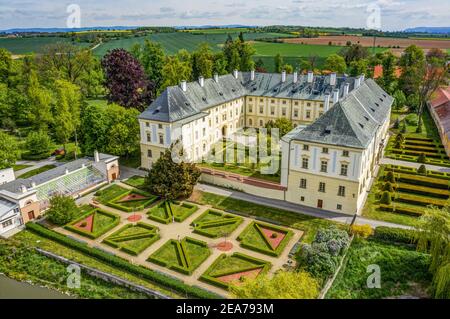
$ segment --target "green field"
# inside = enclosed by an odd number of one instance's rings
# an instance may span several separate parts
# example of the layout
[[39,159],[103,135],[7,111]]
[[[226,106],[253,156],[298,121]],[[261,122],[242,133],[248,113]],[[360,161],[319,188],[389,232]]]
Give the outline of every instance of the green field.
[[[57,37],[31,37],[29,38],[0,38],[0,48],[5,48],[13,54],[19,54],[42,53],[45,46],[61,42],[71,42],[71,38]],[[89,43],[73,43],[81,46],[86,47],[90,45]]]

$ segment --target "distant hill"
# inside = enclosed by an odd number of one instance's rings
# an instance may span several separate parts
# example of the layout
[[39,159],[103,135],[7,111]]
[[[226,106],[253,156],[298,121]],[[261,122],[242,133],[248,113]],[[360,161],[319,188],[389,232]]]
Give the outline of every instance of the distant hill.
[[228,25],[212,25],[192,26],[177,26],[173,28],[178,29],[212,29],[219,28],[223,29],[238,28],[255,28],[258,26],[252,26],[235,24],[232,24]]
[[409,28],[404,30],[405,32],[412,33],[423,33],[442,34],[450,34],[450,27],[416,27],[414,28]]
[[72,28],[17,28],[4,30],[0,30],[0,32],[7,33],[45,33],[66,32],[77,32],[84,31],[101,30],[99,31],[108,30],[129,30],[139,28],[136,26],[110,26],[106,27],[94,27]]

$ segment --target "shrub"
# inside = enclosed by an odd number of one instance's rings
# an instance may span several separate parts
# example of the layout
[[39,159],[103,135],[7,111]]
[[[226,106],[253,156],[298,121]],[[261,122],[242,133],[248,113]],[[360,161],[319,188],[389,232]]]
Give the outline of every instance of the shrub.
[[426,157],[425,153],[422,153],[418,156],[417,161],[419,163],[426,163]]
[[386,182],[383,187],[383,189],[384,191],[393,192],[394,190],[391,182]]
[[385,181],[386,180],[387,182],[394,183],[395,183],[395,176],[393,172],[391,171],[389,171],[386,175]]
[[398,142],[403,143],[404,141],[404,137],[402,133],[400,133],[396,135],[395,141]]
[[382,196],[380,200],[381,203],[383,204],[390,205],[391,203],[391,195],[388,191],[384,191],[382,194]]
[[414,231],[406,229],[399,228],[395,228],[383,226],[380,226],[375,229],[373,237],[381,240],[408,244],[415,243],[414,235]]
[[51,198],[50,203],[50,208],[46,214],[51,222],[57,225],[63,225],[69,223],[75,216],[77,211],[77,207],[74,200],[71,196],[66,196],[61,194],[57,194]]
[[410,113],[412,114],[408,114],[405,118],[406,123],[411,126],[416,126],[418,123],[418,117],[416,113]]
[[361,237],[366,238],[372,235],[372,230],[371,226],[366,224],[364,225],[355,225],[355,224],[351,226],[350,230],[352,234]]
[[393,127],[394,129],[398,129],[400,125],[400,122],[398,118],[397,118],[394,123]]
[[39,156],[40,155],[49,153],[50,150],[53,145],[52,141],[46,132],[42,131],[33,131],[28,134],[28,135],[25,142],[26,147],[28,151],[29,155]]
[[406,133],[407,130],[406,121],[403,120],[402,122],[402,126],[400,132],[402,133]]
[[418,169],[417,172],[420,174],[426,175],[427,173],[426,167],[423,163]]

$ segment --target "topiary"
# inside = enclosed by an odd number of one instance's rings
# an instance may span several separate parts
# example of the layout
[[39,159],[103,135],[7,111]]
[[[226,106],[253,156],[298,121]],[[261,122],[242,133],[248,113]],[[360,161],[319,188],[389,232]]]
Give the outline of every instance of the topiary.
[[394,123],[393,127],[394,129],[398,129],[400,125],[400,122],[398,118],[397,118]]
[[380,201],[383,204],[390,205],[391,203],[391,195],[388,191],[384,191],[382,194]]
[[426,163],[426,157],[425,153],[422,153],[418,156],[417,161],[419,163]]
[[386,181],[391,183],[395,183],[395,176],[393,172],[391,171],[389,171],[386,175],[385,179]]
[[422,166],[421,164],[417,170],[418,174],[426,175],[427,174],[427,170],[425,165],[423,163]]
[[406,133],[407,130],[406,121],[403,120],[402,122],[401,133]]
[[393,192],[394,190],[393,186],[391,182],[387,182],[383,185],[383,189],[384,191]]

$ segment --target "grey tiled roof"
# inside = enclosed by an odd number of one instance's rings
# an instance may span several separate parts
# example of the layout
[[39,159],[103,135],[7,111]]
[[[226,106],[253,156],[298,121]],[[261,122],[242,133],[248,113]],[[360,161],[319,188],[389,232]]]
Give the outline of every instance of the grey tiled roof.
[[18,205],[17,204],[13,202],[6,199],[0,198],[0,220],[1,220],[3,216],[9,212],[14,208]]
[[333,89],[339,89],[342,97],[344,84],[348,81],[351,91],[353,88],[354,78],[337,77],[335,85],[330,86],[330,76],[321,76],[315,75],[313,83],[307,83],[307,75],[299,75],[297,83],[293,83],[293,75],[287,75],[285,83],[281,81],[281,74],[275,73],[255,73],[255,78],[252,82],[250,72],[239,72],[237,80],[232,74],[223,75],[219,77],[217,82],[212,78],[204,80],[204,85],[202,88],[197,81],[187,83],[187,89],[185,93],[179,86],[172,86],[167,88],[145,111],[140,114],[139,118],[143,119],[166,122],[174,122],[197,114],[209,108],[247,95],[273,97],[293,99],[323,100],[326,93],[330,94]]
[[389,110],[394,99],[385,92],[371,79],[367,79],[364,83],[332,107],[329,111],[324,114],[313,123],[295,134],[291,134],[287,140],[291,139],[303,141],[351,147],[360,148],[366,148],[376,133],[379,127],[389,115]]

